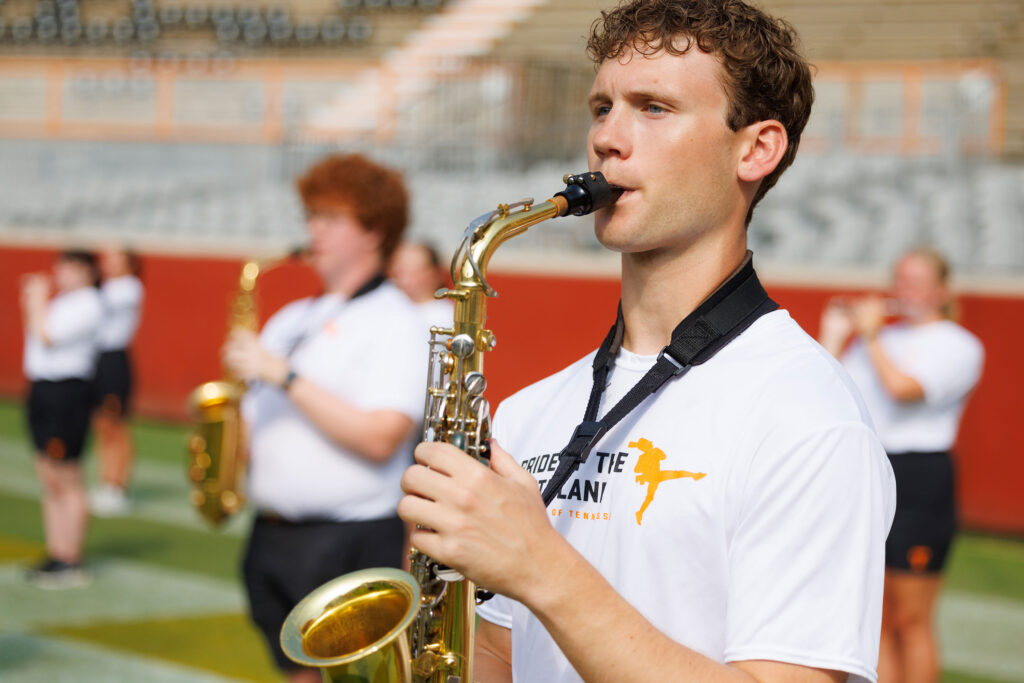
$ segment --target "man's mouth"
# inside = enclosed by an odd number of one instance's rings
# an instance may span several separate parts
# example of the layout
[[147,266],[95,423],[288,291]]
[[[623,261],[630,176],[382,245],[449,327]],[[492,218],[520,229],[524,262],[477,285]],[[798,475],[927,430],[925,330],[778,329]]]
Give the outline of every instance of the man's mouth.
[[630,193],[634,191],[634,188],[616,181],[612,179],[607,179],[607,182],[613,187],[621,191],[620,200],[624,197]]

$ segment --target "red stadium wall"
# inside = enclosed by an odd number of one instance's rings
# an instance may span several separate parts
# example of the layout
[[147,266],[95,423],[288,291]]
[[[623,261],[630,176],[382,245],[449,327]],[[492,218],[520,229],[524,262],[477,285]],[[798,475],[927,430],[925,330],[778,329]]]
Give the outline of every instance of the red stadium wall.
[[[967,409],[958,446],[961,514],[964,524],[977,529],[1024,533],[1024,497],[1018,491],[1024,474],[1024,431],[1014,427],[1022,405],[1018,391],[1024,375],[1024,358],[1014,346],[1024,335],[1024,296],[962,295],[962,323],[983,340],[987,355],[983,378]],[[230,259],[153,255],[143,256],[146,303],[134,350],[138,373],[137,412],[147,416],[183,420],[185,397],[197,384],[220,375],[218,353],[226,327],[228,306],[234,294],[241,261]],[[490,324],[499,342],[486,367],[492,403],[578,358],[599,343],[611,322],[618,297],[618,282],[612,278],[562,277],[495,273],[490,281],[501,296],[490,305]],[[0,320],[8,332],[0,337],[0,396],[20,397],[24,387],[21,366],[22,335],[17,291],[21,274],[50,268],[54,250],[0,247]],[[264,318],[289,300],[316,292],[317,279],[300,266],[290,265],[268,272],[260,282],[261,312]],[[769,292],[813,335],[823,306],[836,289],[768,284]]]

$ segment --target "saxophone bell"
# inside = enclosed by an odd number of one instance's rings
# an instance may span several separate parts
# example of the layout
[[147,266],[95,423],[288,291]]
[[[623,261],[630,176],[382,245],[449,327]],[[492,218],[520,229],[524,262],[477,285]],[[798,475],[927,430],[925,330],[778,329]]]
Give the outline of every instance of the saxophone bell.
[[[186,442],[189,459],[187,476],[192,485],[189,501],[212,526],[219,526],[244,507],[245,499],[243,492],[246,460],[245,432],[239,406],[246,389],[244,381],[226,372],[222,379],[201,384],[188,397],[187,406],[195,425]],[[228,333],[236,329],[258,330],[256,287],[258,278],[268,270],[295,260],[308,252],[307,246],[293,248],[284,258],[267,262],[247,261],[240,271],[237,293],[231,306],[228,325]]]

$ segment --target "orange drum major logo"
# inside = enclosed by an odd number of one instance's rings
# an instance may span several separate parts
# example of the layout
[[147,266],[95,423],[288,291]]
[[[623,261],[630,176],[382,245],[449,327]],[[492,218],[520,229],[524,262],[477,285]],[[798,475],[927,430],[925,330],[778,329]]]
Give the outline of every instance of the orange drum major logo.
[[645,511],[652,502],[660,484],[668,480],[683,478],[691,478],[698,481],[707,475],[703,473],[697,473],[681,470],[661,470],[661,461],[666,459],[665,453],[660,449],[655,447],[651,441],[645,438],[641,438],[636,441],[628,443],[629,447],[640,449],[641,453],[633,470],[637,473],[636,482],[647,487],[646,496],[639,510],[635,513],[638,525],[642,524],[642,518]]

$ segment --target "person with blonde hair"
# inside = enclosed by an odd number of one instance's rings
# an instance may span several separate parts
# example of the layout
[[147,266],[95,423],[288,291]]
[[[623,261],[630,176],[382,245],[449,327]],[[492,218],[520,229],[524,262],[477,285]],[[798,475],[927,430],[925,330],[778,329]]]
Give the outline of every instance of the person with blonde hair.
[[[887,543],[879,679],[883,683],[928,683],[939,679],[938,647],[933,629],[934,610],[956,525],[954,462],[952,451],[965,405],[982,372],[984,353],[981,341],[955,321],[955,302],[949,285],[950,269],[946,259],[932,248],[917,248],[906,253],[896,262],[891,300],[875,295],[855,299],[839,298],[827,305],[821,324],[821,343],[842,361],[863,394],[896,476],[897,508]],[[898,321],[887,325],[886,321],[892,314]]]

